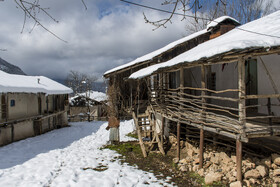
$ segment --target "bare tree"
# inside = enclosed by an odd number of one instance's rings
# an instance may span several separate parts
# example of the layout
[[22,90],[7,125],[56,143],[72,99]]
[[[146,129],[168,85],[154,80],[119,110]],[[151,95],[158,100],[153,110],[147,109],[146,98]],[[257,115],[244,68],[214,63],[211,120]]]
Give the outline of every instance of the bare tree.
[[[67,42],[46,27],[40,20],[39,17],[39,15],[46,16],[52,21],[58,23],[58,20],[57,20],[49,13],[50,7],[42,7],[41,4],[40,0],[14,0],[15,3],[17,8],[23,11],[24,17],[23,25],[22,28],[21,33],[24,31],[26,23],[28,19],[32,20],[34,22],[33,26],[29,32],[32,32],[35,27],[38,26],[42,28],[46,31],[53,35],[55,37],[62,41]],[[85,0],[80,0],[86,9],[87,9],[87,7],[84,1]],[[0,1],[4,1],[5,0],[0,0]]]
[[66,80],[65,79],[65,83],[68,87],[72,88],[74,95],[77,95],[75,94],[86,92],[94,89],[94,84],[97,80],[97,77],[90,75],[86,74],[76,71],[71,70],[68,74]]
[[215,0],[162,0],[161,5],[167,8],[164,10],[135,3],[130,2],[125,0],[120,0],[122,1],[136,5],[156,10],[170,14],[162,19],[154,21],[149,19],[144,12],[144,18],[146,22],[155,26],[155,29],[162,27],[166,27],[166,23],[172,23],[172,18],[176,15],[182,16],[182,20],[186,20],[189,22],[187,28],[190,32],[195,32],[202,29],[206,27],[207,22],[211,21],[218,17],[225,15],[228,15],[235,18],[243,24],[259,18],[264,15],[271,13],[272,9],[272,0]]

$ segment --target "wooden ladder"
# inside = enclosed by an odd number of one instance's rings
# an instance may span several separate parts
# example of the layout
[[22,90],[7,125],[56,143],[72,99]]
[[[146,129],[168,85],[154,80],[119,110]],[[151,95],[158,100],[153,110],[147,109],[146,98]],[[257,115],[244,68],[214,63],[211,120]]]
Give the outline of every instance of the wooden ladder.
[[[133,112],[132,114],[136,128],[140,146],[144,157],[147,157],[147,152],[150,152],[153,148],[155,144],[157,144],[159,149],[162,154],[165,154],[163,147],[163,143],[159,137],[159,135],[156,131],[156,125],[154,119],[153,121],[150,114],[147,110],[144,114],[140,114],[136,116],[137,115]],[[146,139],[144,143],[143,138],[145,138]],[[146,147],[145,145],[147,145],[147,149]]]

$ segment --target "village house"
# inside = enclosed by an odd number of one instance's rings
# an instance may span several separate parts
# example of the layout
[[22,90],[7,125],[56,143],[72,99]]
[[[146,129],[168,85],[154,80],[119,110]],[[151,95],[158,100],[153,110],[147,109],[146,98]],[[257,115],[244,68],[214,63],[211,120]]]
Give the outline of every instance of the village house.
[[107,116],[107,95],[104,93],[96,91],[86,91],[88,92],[78,94],[70,98],[69,103],[70,104],[69,117],[70,121],[74,121],[97,120],[106,120]]
[[67,95],[73,91],[71,89],[44,76],[35,76],[13,75],[0,71],[0,112],[0,146],[16,141],[41,134],[56,128],[64,127],[68,125],[67,116],[67,112],[69,103]]
[[[242,143],[246,143],[252,138],[259,138],[280,135],[279,117],[280,95],[279,57],[280,49],[280,11],[241,26],[235,19],[225,16],[217,19],[208,24],[207,29],[198,32],[174,42],[163,48],[139,58],[129,63],[106,72],[103,76],[109,79],[109,85],[117,91],[119,102],[115,104],[121,110],[131,114],[134,118],[138,133],[140,144],[145,157],[147,151],[141,137],[150,134],[151,144],[157,143],[160,151],[164,153],[163,146],[163,141],[170,131],[177,133],[177,142],[183,137],[187,137],[187,132],[181,133],[183,127],[189,127],[196,128],[200,135],[199,168],[203,167],[204,139],[205,132],[209,132],[232,139],[236,141],[236,163],[237,171],[236,177],[238,181],[242,181]],[[178,142],[177,155],[180,159],[180,145]]]

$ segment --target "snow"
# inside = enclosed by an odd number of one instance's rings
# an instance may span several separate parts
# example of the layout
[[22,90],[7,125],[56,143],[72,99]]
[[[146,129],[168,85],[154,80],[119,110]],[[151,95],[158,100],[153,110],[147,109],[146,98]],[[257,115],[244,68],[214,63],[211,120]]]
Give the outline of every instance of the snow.
[[[154,174],[143,171],[127,164],[122,164],[118,158],[119,154],[114,151],[106,149],[100,149],[108,140],[110,131],[106,131],[107,122],[80,122],[78,123],[71,123],[71,127],[54,130],[45,134],[10,144],[0,148],[0,186],[15,186],[19,187],[46,186],[102,186],[110,187],[111,186],[147,186],[146,181],[151,186],[163,186],[162,185],[171,186],[164,181],[156,179]],[[132,120],[127,121],[122,121],[120,125],[120,135],[121,141],[128,141],[133,139],[124,135],[134,130],[134,125]],[[104,171],[96,171],[88,168],[94,168],[100,166],[106,166],[108,169]]]
[[228,19],[229,19],[237,23],[238,24],[240,24],[237,20],[229,16],[223,16],[221,17],[220,17],[214,20],[209,22],[207,25],[207,30],[209,30],[211,28],[216,26],[220,23]]
[[93,90],[83,93],[80,93],[75,96],[70,98],[70,102],[73,98],[74,99],[79,96],[82,96],[89,97],[89,98],[99,102],[108,100],[107,95],[105,93],[97,91],[91,91]]
[[173,42],[169,44],[164,47],[150,53],[136,59],[135,60],[125,64],[112,69],[104,73],[104,75],[117,71],[122,69],[136,64],[142,62],[149,60],[150,60],[158,55],[159,55],[164,52],[167,51],[175,46],[190,40],[206,33],[207,33],[207,29],[200,31],[185,37]]
[[[162,68],[169,67],[182,63],[191,63],[199,60],[204,58],[208,58],[234,50],[242,50],[255,47],[258,48],[266,48],[269,50],[270,47],[280,46],[280,34],[279,36],[280,28],[280,10],[274,13],[267,16],[251,22],[239,27],[232,30],[221,36],[203,43],[194,48],[191,49],[166,62],[147,67],[136,72],[132,74],[129,78],[134,79],[138,79],[150,75],[154,72]],[[257,34],[252,32],[262,33],[264,35]],[[273,36],[278,36],[276,37],[270,37]],[[269,35],[271,36],[264,36]]]
[[0,78],[1,76],[0,83],[0,93],[13,92],[35,93],[58,94],[65,94],[72,93],[71,89],[61,84],[46,77],[42,76],[31,76],[19,75],[9,74],[0,70]]

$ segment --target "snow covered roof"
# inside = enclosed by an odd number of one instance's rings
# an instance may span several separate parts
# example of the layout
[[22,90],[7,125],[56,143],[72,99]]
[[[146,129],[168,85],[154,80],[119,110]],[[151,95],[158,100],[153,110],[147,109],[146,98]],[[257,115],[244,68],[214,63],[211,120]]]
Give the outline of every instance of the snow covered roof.
[[70,98],[70,101],[80,96],[89,97],[89,98],[99,102],[108,100],[107,95],[105,93],[96,91],[90,91],[86,93],[82,93],[75,95],[76,96]]
[[202,59],[206,59],[212,57],[216,55],[220,55],[231,51],[238,50],[243,50],[251,48],[261,48],[280,47],[280,11],[278,11],[269,15],[236,28],[216,38],[203,43],[170,60],[166,62],[147,67],[136,72],[132,74],[129,78],[134,79],[138,79],[150,75],[154,72],[162,68],[170,67],[182,63],[190,63],[198,61]]
[[120,70],[136,64],[142,62],[149,60],[150,60],[155,57],[171,49],[177,45],[178,45],[185,42],[197,37],[206,33],[207,33],[207,29],[200,31],[185,37],[173,42],[169,44],[164,47],[150,53],[136,59],[130,62],[112,69],[104,73],[104,75]]
[[57,94],[65,94],[72,93],[71,89],[61,84],[46,77],[42,76],[31,76],[19,75],[9,74],[0,70],[0,93],[14,92],[35,93]]
[[225,21],[226,20],[230,20],[234,22],[235,23],[237,24],[235,25],[240,25],[240,23],[235,19],[229,16],[223,16],[221,17],[220,17],[212,21],[208,22],[207,26],[207,30],[209,30],[211,28],[215,27],[219,24]]

